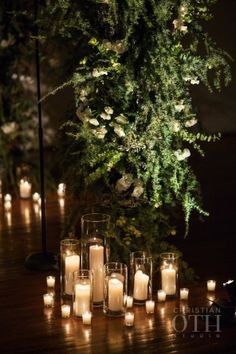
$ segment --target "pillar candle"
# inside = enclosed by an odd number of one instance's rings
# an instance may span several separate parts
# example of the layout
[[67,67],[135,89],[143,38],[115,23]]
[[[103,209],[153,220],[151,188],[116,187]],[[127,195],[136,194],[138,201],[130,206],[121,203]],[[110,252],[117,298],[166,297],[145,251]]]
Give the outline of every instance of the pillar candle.
[[88,325],[90,325],[91,324],[92,314],[91,312],[87,311],[86,312],[82,314],[82,318],[83,324]]
[[171,267],[163,269],[162,268],[161,273],[162,288],[166,293],[166,295],[175,295],[176,291],[176,270]]
[[49,294],[45,294],[43,295],[44,303],[45,307],[52,307],[53,305],[53,300],[54,302],[53,295]]
[[4,197],[4,201],[7,202],[9,201],[10,203],[12,200],[12,198],[10,194],[6,194]]
[[21,179],[20,182],[20,187],[19,185],[20,191],[20,197],[24,199],[29,198],[31,196],[31,192],[32,184],[26,180]]
[[133,294],[135,299],[138,300],[146,300],[148,296],[148,288],[149,276],[145,274],[140,270],[139,270],[135,273],[134,280],[134,292]]
[[57,193],[58,197],[64,197],[65,195],[65,188],[66,188],[64,183],[60,183],[58,186]]
[[55,276],[47,276],[46,280],[47,284],[47,288],[48,287],[54,288],[55,284]]
[[103,270],[104,264],[104,247],[101,245],[96,245],[98,244],[94,245],[89,246],[89,267],[93,274],[94,287],[93,288],[93,302],[101,302],[103,301],[104,293],[104,268]]
[[111,278],[108,283],[108,307],[110,311],[122,311],[124,299],[123,292],[123,283],[119,280],[116,278]]
[[210,291],[215,291],[216,283],[216,281],[214,280],[208,280],[207,283],[207,290]]
[[188,298],[189,293],[189,289],[187,288],[181,288],[180,291],[180,299],[183,300],[187,300]]
[[91,288],[90,284],[84,283],[86,284],[80,284],[82,283],[78,284],[75,284],[75,302],[74,307],[75,315],[78,316],[82,316],[82,314],[90,310],[91,292]]
[[68,318],[70,317],[70,313],[71,309],[70,305],[64,304],[62,304],[61,307],[61,314],[62,318]]
[[145,302],[146,312],[147,313],[154,313],[155,303],[153,300],[148,300]]
[[129,312],[125,313],[125,325],[128,326],[133,326],[134,324],[134,313],[132,312]]
[[166,292],[164,290],[160,289],[161,290],[158,290],[157,294],[157,298],[159,302],[164,302],[166,299]]
[[73,279],[73,272],[77,270],[79,270],[80,263],[80,259],[79,255],[71,255],[65,257],[65,290],[66,294],[71,295],[72,295]]

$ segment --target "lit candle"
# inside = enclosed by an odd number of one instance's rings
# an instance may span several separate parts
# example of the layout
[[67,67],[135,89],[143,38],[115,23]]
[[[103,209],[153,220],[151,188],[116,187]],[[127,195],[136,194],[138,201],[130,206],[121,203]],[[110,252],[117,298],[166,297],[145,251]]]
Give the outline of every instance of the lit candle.
[[187,288],[181,288],[180,291],[180,300],[187,300],[188,298],[189,293],[189,289]]
[[65,290],[66,294],[71,295],[72,295],[73,279],[73,272],[76,272],[74,271],[79,270],[80,263],[80,259],[79,255],[70,255],[65,257]]
[[62,304],[61,307],[61,314],[62,318],[68,318],[70,317],[70,313],[71,309],[70,305],[64,304]]
[[207,290],[210,291],[215,291],[216,283],[216,281],[214,280],[208,280],[207,283]]
[[65,191],[66,187],[64,183],[60,183],[58,186],[57,193],[58,197],[64,197],[65,195]]
[[91,245],[89,248],[89,261],[90,269],[93,273],[94,288],[93,289],[93,302],[101,302],[103,301],[104,293],[104,271],[103,266],[104,268],[104,247],[101,245],[95,244],[97,245]]
[[35,192],[32,197],[34,202],[38,202],[40,198],[40,197],[39,193]]
[[11,202],[12,200],[12,196],[10,194],[6,194],[4,197],[4,201],[7,202]]
[[125,325],[128,326],[133,326],[134,324],[134,313],[132,312],[129,312],[125,313]]
[[88,325],[92,324],[91,323],[92,315],[92,313],[88,311],[82,314],[82,318],[83,324]]
[[111,278],[108,283],[108,307],[110,311],[122,311],[124,299],[123,294],[123,284],[121,281],[116,278]]
[[145,302],[146,312],[147,313],[152,313],[150,314],[154,313],[155,303],[153,300],[148,300]]
[[83,284],[79,283],[81,284],[75,284],[75,300],[74,307],[75,315],[78,316],[82,316],[82,314],[89,311],[90,310],[91,292],[91,288],[90,284]]
[[26,180],[22,179],[20,181],[20,187],[19,185],[20,191],[20,197],[24,199],[26,199],[30,197],[31,196],[31,192],[32,184]]
[[48,276],[46,277],[47,287],[54,288],[55,284],[55,276]]
[[4,209],[7,211],[11,210],[12,206],[12,205],[11,201],[5,201],[4,204]]
[[158,302],[164,302],[166,299],[166,292],[163,290],[161,289],[157,291],[157,296]]
[[53,305],[53,300],[54,302],[53,295],[51,294],[47,294],[49,293],[43,295],[44,302],[44,306],[47,307],[52,307]]
[[162,289],[166,292],[166,295],[175,295],[176,291],[176,271],[170,264],[169,268],[165,268],[161,270]]
[[148,295],[148,288],[149,276],[145,274],[140,270],[139,270],[135,273],[134,280],[134,298],[137,300],[146,300]]
[[131,296],[127,296],[126,303],[126,307],[128,308],[132,308],[133,306],[133,297]]

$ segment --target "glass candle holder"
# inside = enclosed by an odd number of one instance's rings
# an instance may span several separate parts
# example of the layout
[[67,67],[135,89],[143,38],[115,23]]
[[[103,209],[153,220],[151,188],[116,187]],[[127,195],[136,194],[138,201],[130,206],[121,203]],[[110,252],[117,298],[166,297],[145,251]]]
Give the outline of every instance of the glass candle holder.
[[73,273],[78,270],[80,269],[80,241],[76,239],[63,239],[60,243],[60,276],[61,292],[61,296],[72,296],[73,288]]
[[19,184],[19,190],[20,198],[25,199],[27,199],[31,198],[31,197],[32,184],[28,177],[24,177],[20,179]]
[[145,252],[141,251],[132,252],[130,256],[130,284],[131,292],[133,295],[134,304],[140,305],[144,305],[147,300],[152,298],[152,282],[153,262],[152,257]]
[[94,306],[102,306],[104,297],[104,264],[108,262],[109,258],[109,245],[108,241],[110,222],[110,216],[106,214],[100,213],[92,213],[81,216],[81,229],[82,251],[82,262],[83,268],[91,270],[93,273],[93,280],[94,284],[93,293],[93,302]]
[[161,257],[160,271],[161,275],[161,286],[162,290],[164,290],[167,296],[175,296],[177,293],[177,289],[178,269],[178,255],[175,253],[170,253],[172,252],[168,253],[162,253],[160,257]]
[[125,313],[125,297],[127,296],[128,274],[128,269],[126,265],[122,263],[118,262],[111,262],[105,264],[104,269],[104,294],[103,311],[106,315],[113,316],[123,316]]
[[73,312],[76,317],[82,317],[83,314],[87,312],[91,312],[92,310],[92,291],[93,287],[92,274],[93,273],[86,269],[81,269],[79,270],[74,272],[73,277],[74,278],[73,285],[73,294],[72,298],[73,306]]

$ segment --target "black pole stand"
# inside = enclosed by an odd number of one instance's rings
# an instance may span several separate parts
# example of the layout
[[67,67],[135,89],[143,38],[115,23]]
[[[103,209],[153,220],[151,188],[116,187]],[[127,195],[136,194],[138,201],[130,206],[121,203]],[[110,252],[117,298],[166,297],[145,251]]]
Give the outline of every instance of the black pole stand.
[[40,169],[40,178],[41,200],[41,233],[42,247],[42,251],[37,253],[32,253],[27,256],[25,262],[25,266],[30,269],[37,270],[48,270],[57,269],[57,260],[56,256],[52,253],[47,251],[46,225],[45,195],[44,180],[44,152],[43,137],[42,114],[41,106],[40,73],[40,64],[39,51],[38,28],[37,22],[38,14],[38,7],[37,0],[34,1],[35,21],[35,55],[36,67],[37,89],[38,115],[38,133],[39,147]]

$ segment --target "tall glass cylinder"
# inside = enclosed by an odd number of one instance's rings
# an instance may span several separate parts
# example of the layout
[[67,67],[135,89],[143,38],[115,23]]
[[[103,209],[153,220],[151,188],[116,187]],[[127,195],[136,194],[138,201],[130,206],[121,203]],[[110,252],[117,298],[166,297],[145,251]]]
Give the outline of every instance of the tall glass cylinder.
[[170,252],[168,253],[163,253],[160,255],[161,261],[160,265],[161,281],[161,286],[162,290],[164,290],[167,296],[175,296],[177,293],[178,268],[178,255],[175,253]]
[[64,296],[70,296],[71,298],[73,291],[73,273],[78,270],[80,269],[80,241],[76,239],[68,239],[70,238],[61,240],[60,245],[60,273],[61,291],[61,295]]
[[85,269],[81,269],[79,270],[74,272],[73,277],[73,294],[72,298],[73,306],[73,312],[75,316],[80,317],[85,313],[87,312],[91,312],[92,310],[92,292],[93,286],[92,275],[91,271]]
[[137,251],[131,253],[130,258],[130,290],[133,295],[134,303],[138,305],[144,305],[146,300],[152,298],[152,284],[153,262],[152,257],[143,251]]
[[125,312],[125,299],[127,295],[128,285],[128,269],[126,265],[122,263],[118,262],[109,262],[104,265],[104,294],[103,311],[106,315],[113,316],[123,316]]
[[90,213],[82,216],[81,221],[82,250],[82,261],[83,267],[92,271],[93,275],[93,281],[94,285],[93,292],[93,302],[94,306],[102,306],[103,301],[104,297],[104,264],[108,262],[109,256],[109,238],[110,216],[106,214],[100,213]]

